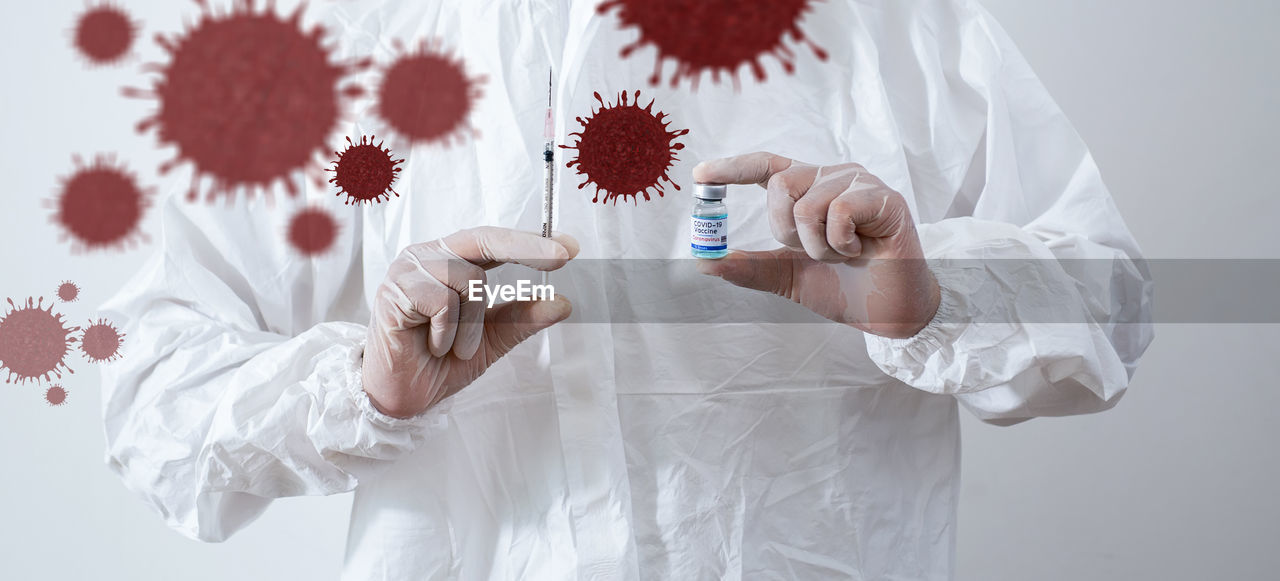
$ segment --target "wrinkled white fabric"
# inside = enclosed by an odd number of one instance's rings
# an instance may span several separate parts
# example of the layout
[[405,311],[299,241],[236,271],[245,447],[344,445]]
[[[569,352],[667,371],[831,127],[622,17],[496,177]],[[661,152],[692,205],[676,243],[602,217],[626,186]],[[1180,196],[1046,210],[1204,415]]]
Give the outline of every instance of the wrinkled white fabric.
[[[617,56],[636,36],[590,2],[563,0],[401,3],[361,0],[311,5],[307,13],[332,31],[340,57],[393,58],[390,39],[442,38],[486,84],[470,121],[479,135],[453,146],[420,146],[408,151],[397,198],[368,207],[340,207],[329,190],[308,185],[299,200],[281,196],[224,207],[184,203],[185,182],[168,182],[159,253],[105,309],[128,333],[129,354],[103,371],[108,463],[172,527],[193,539],[222,540],[248,524],[276,497],[356,491],[343,579],[366,581],[454,579],[948,579],[952,574],[959,465],[958,402],[985,420],[998,423],[1103,410],[1117,403],[1150,336],[1150,294],[1139,255],[1085,147],[1004,33],[972,0],[888,0],[816,3],[800,27],[831,55],[824,63],[799,46],[793,76],[765,56],[768,81],[654,87],[647,86],[654,50]],[[361,389],[359,368],[370,297],[400,249],[481,224],[538,230],[542,178],[540,157],[547,68],[556,67],[557,132],[563,144],[601,96],[637,89],[689,133],[671,174],[684,188],[636,205],[594,205],[579,176],[560,164],[558,228],[581,241],[580,259],[686,258],[689,172],[697,161],[763,149],[822,165],[856,160],[908,199],[928,256],[945,260],[934,266],[944,296],[938,317],[915,338],[890,341],[835,324],[726,324],[715,317],[736,307],[738,295],[688,291],[688,282],[672,278],[661,297],[629,293],[626,278],[553,277],[558,292],[573,299],[681,315],[681,324],[562,323],[518,347],[467,389],[413,420],[393,420],[374,411]],[[325,203],[345,221],[336,250],[315,259],[299,258],[281,242],[287,215],[305,203]],[[735,191],[729,199],[732,247],[773,249],[763,198]],[[1084,258],[1109,276],[1088,276],[1051,261],[1026,261],[1011,273],[963,258]],[[386,134],[386,126],[364,101],[344,132]],[[778,313],[797,307],[779,298]]]

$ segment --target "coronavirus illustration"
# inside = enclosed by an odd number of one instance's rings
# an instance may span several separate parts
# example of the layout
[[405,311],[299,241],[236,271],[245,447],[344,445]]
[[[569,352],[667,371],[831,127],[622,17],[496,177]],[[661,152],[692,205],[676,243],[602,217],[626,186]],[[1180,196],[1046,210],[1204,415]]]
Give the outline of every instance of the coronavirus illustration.
[[303,255],[312,257],[321,255],[331,249],[337,238],[339,228],[336,219],[327,211],[318,207],[309,207],[301,210],[292,217],[288,226],[287,237],[289,243],[292,247]]
[[112,65],[121,62],[129,52],[138,33],[138,26],[122,8],[110,3],[103,3],[88,8],[78,17],[73,33],[73,43],[78,52],[93,65]]
[[668,172],[677,158],[675,153],[685,147],[675,139],[689,133],[687,129],[671,130],[665,114],[653,111],[653,101],[644,107],[640,107],[640,91],[634,91],[634,102],[625,91],[620,94],[616,104],[606,103],[598,92],[593,94],[600,106],[588,119],[577,118],[583,129],[572,134],[578,141],[572,145],[560,145],[561,148],[577,150],[577,157],[565,164],[587,178],[578,189],[594,183],[597,191],[593,201],[603,203],[629,197],[636,203],[641,194],[646,202],[650,200],[649,189],[662,196],[664,192],[663,182],[671,183],[678,191],[681,186],[671,181]]
[[78,300],[80,293],[80,288],[74,283],[70,281],[64,281],[57,287],[56,294],[58,299],[65,303],[74,302]]
[[377,203],[399,194],[393,189],[393,185],[401,170],[398,166],[403,163],[404,159],[394,159],[389,149],[385,149],[381,141],[374,145],[371,137],[361,137],[360,143],[354,143],[350,138],[346,138],[348,145],[345,151],[335,153],[338,157],[333,163],[333,167],[326,170],[335,173],[329,181],[339,188],[339,196],[346,194],[348,204]]
[[140,186],[135,176],[111,156],[99,155],[88,165],[79,157],[74,157],[75,169],[71,175],[63,179],[56,197],[44,204],[54,210],[51,220],[63,229],[62,239],[73,241],[73,251],[92,251],[108,249],[124,249],[149,238],[138,230],[153,192]]
[[79,327],[66,327],[62,314],[54,313],[52,304],[47,308],[43,308],[43,297],[37,301],[29,297],[22,307],[8,298],[9,311],[0,321],[0,369],[6,371],[6,383],[24,383],[28,381],[41,381],[54,377],[61,377],[63,371],[73,373],[66,365],[66,358],[76,339],[73,334]]
[[424,40],[412,52],[399,42],[393,43],[398,56],[384,71],[377,90],[377,112],[393,131],[413,143],[442,143],[446,145],[476,135],[468,120],[482,94],[482,87],[485,77],[468,77],[462,59],[444,50],[438,41]]
[[115,360],[121,356],[121,348],[125,335],[109,322],[101,318],[96,321],[90,321],[90,325],[85,328],[80,340],[81,350],[86,359],[94,363],[101,363]]
[[622,26],[639,29],[639,39],[621,50],[624,59],[643,46],[652,45],[658,53],[650,84],[656,85],[661,81],[664,61],[675,60],[676,69],[669,82],[674,87],[683,79],[690,79],[695,86],[705,72],[710,72],[714,82],[719,82],[722,74],[728,74],[737,85],[739,69],[747,65],[758,82],[766,79],[763,57],[771,55],[778,59],[788,74],[794,72],[795,55],[785,40],[788,35],[794,43],[806,44],[819,60],[826,60],[827,53],[803,33],[800,27],[801,17],[811,9],[814,0],[754,0],[747,2],[739,0],[609,0],[599,5],[598,12],[603,14],[616,10]]
[[326,143],[339,124],[344,100],[364,93],[357,85],[343,85],[346,76],[369,66],[369,61],[335,63],[324,39],[326,31],[318,26],[304,31],[301,22],[303,5],[286,18],[276,14],[272,2],[260,11],[255,0],[237,0],[230,12],[213,11],[205,0],[195,0],[203,9],[201,17],[182,35],[156,37],[170,57],[169,63],[152,67],[160,75],[150,89],[125,89],[125,95],[158,100],[157,113],[137,125],[140,132],[155,131],[160,142],[177,150],[176,157],[160,166],[163,174],[186,162],[193,166],[195,175],[187,198],[197,199],[203,179],[212,181],[206,195],[208,199],[271,191],[273,184],[283,183],[290,197],[298,193],[297,172],[319,168],[327,149]]
[[45,399],[48,404],[55,407],[63,405],[66,403],[69,393],[62,385],[54,385],[45,390]]

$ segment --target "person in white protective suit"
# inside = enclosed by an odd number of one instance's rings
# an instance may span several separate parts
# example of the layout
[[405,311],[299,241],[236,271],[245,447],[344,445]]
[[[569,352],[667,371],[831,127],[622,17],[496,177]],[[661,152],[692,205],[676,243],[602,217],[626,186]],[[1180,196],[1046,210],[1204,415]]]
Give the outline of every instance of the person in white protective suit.
[[[192,538],[220,542],[252,522],[277,497],[355,492],[343,579],[367,581],[449,579],[946,579],[952,576],[959,474],[959,405],[991,424],[1101,411],[1117,404],[1149,339],[1150,285],[1140,256],[1086,148],[1004,32],[975,0],[889,0],[816,2],[801,28],[829,54],[825,61],[797,48],[793,74],[765,57],[767,80],[649,86],[654,50],[618,54],[637,35],[591,1],[316,3],[309,11],[339,39],[339,55],[350,58],[397,39],[441,38],[486,85],[470,121],[479,134],[461,145],[414,148],[389,202],[343,208],[337,250],[311,260],[279,244],[283,211],[256,199],[230,208],[188,203],[173,195],[162,206],[161,252],[105,310],[125,322],[128,356],[104,370],[108,464],[175,529]],[[670,176],[685,189],[636,203],[592,204],[592,188],[560,160],[557,236],[540,239],[542,117],[549,68],[556,70],[557,133],[562,144],[602,96],[638,89],[688,135]],[[741,183],[729,192],[732,255],[673,273],[663,285],[631,285],[625,268],[606,284],[567,271],[586,260],[687,258],[692,181]],[[550,270],[560,299],[493,306],[466,301],[460,285],[508,261],[503,270]],[[756,323],[722,323],[717,317],[746,305],[742,297],[761,299],[780,313],[803,306],[831,321],[794,322],[762,312]],[[676,321],[574,321],[580,305],[678,312]],[[371,108],[351,120],[350,135],[382,131]],[[334,202],[333,191],[314,188],[283,206]],[[685,292],[693,278],[717,292]]]

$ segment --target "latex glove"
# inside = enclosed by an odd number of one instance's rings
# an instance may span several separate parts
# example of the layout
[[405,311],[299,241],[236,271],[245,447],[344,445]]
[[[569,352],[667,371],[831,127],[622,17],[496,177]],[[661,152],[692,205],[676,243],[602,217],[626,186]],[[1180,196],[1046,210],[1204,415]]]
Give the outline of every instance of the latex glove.
[[511,261],[542,271],[558,270],[577,254],[579,246],[572,237],[559,233],[548,239],[533,233],[490,227],[463,230],[440,240],[409,246],[392,263],[374,298],[362,370],[364,387],[375,407],[387,415],[403,418],[415,416],[470,384],[503,355],[537,332],[567,318],[573,310],[568,300],[558,295],[553,301],[509,302],[488,308],[484,301],[467,301],[471,280],[487,281],[484,271]]
[[743,287],[777,294],[800,304],[825,317],[884,337],[903,338],[913,336],[931,321],[940,303],[940,290],[924,259],[922,248],[905,198],[855,162],[832,166],[809,165],[769,153],[756,153],[704,162],[693,169],[694,181],[706,183],[756,184],[765,189],[771,230],[783,248],[761,252],[733,251],[721,260],[699,260],[699,270]]

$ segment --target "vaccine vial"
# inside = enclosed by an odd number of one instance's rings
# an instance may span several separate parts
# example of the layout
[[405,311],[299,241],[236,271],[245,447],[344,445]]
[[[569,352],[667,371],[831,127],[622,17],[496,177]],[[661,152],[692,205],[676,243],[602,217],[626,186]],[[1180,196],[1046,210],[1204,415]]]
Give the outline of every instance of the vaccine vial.
[[727,235],[727,208],[723,201],[728,187],[722,184],[711,184],[695,183],[693,190],[695,201],[691,217],[691,252],[695,258],[714,259],[722,258],[728,254]]

